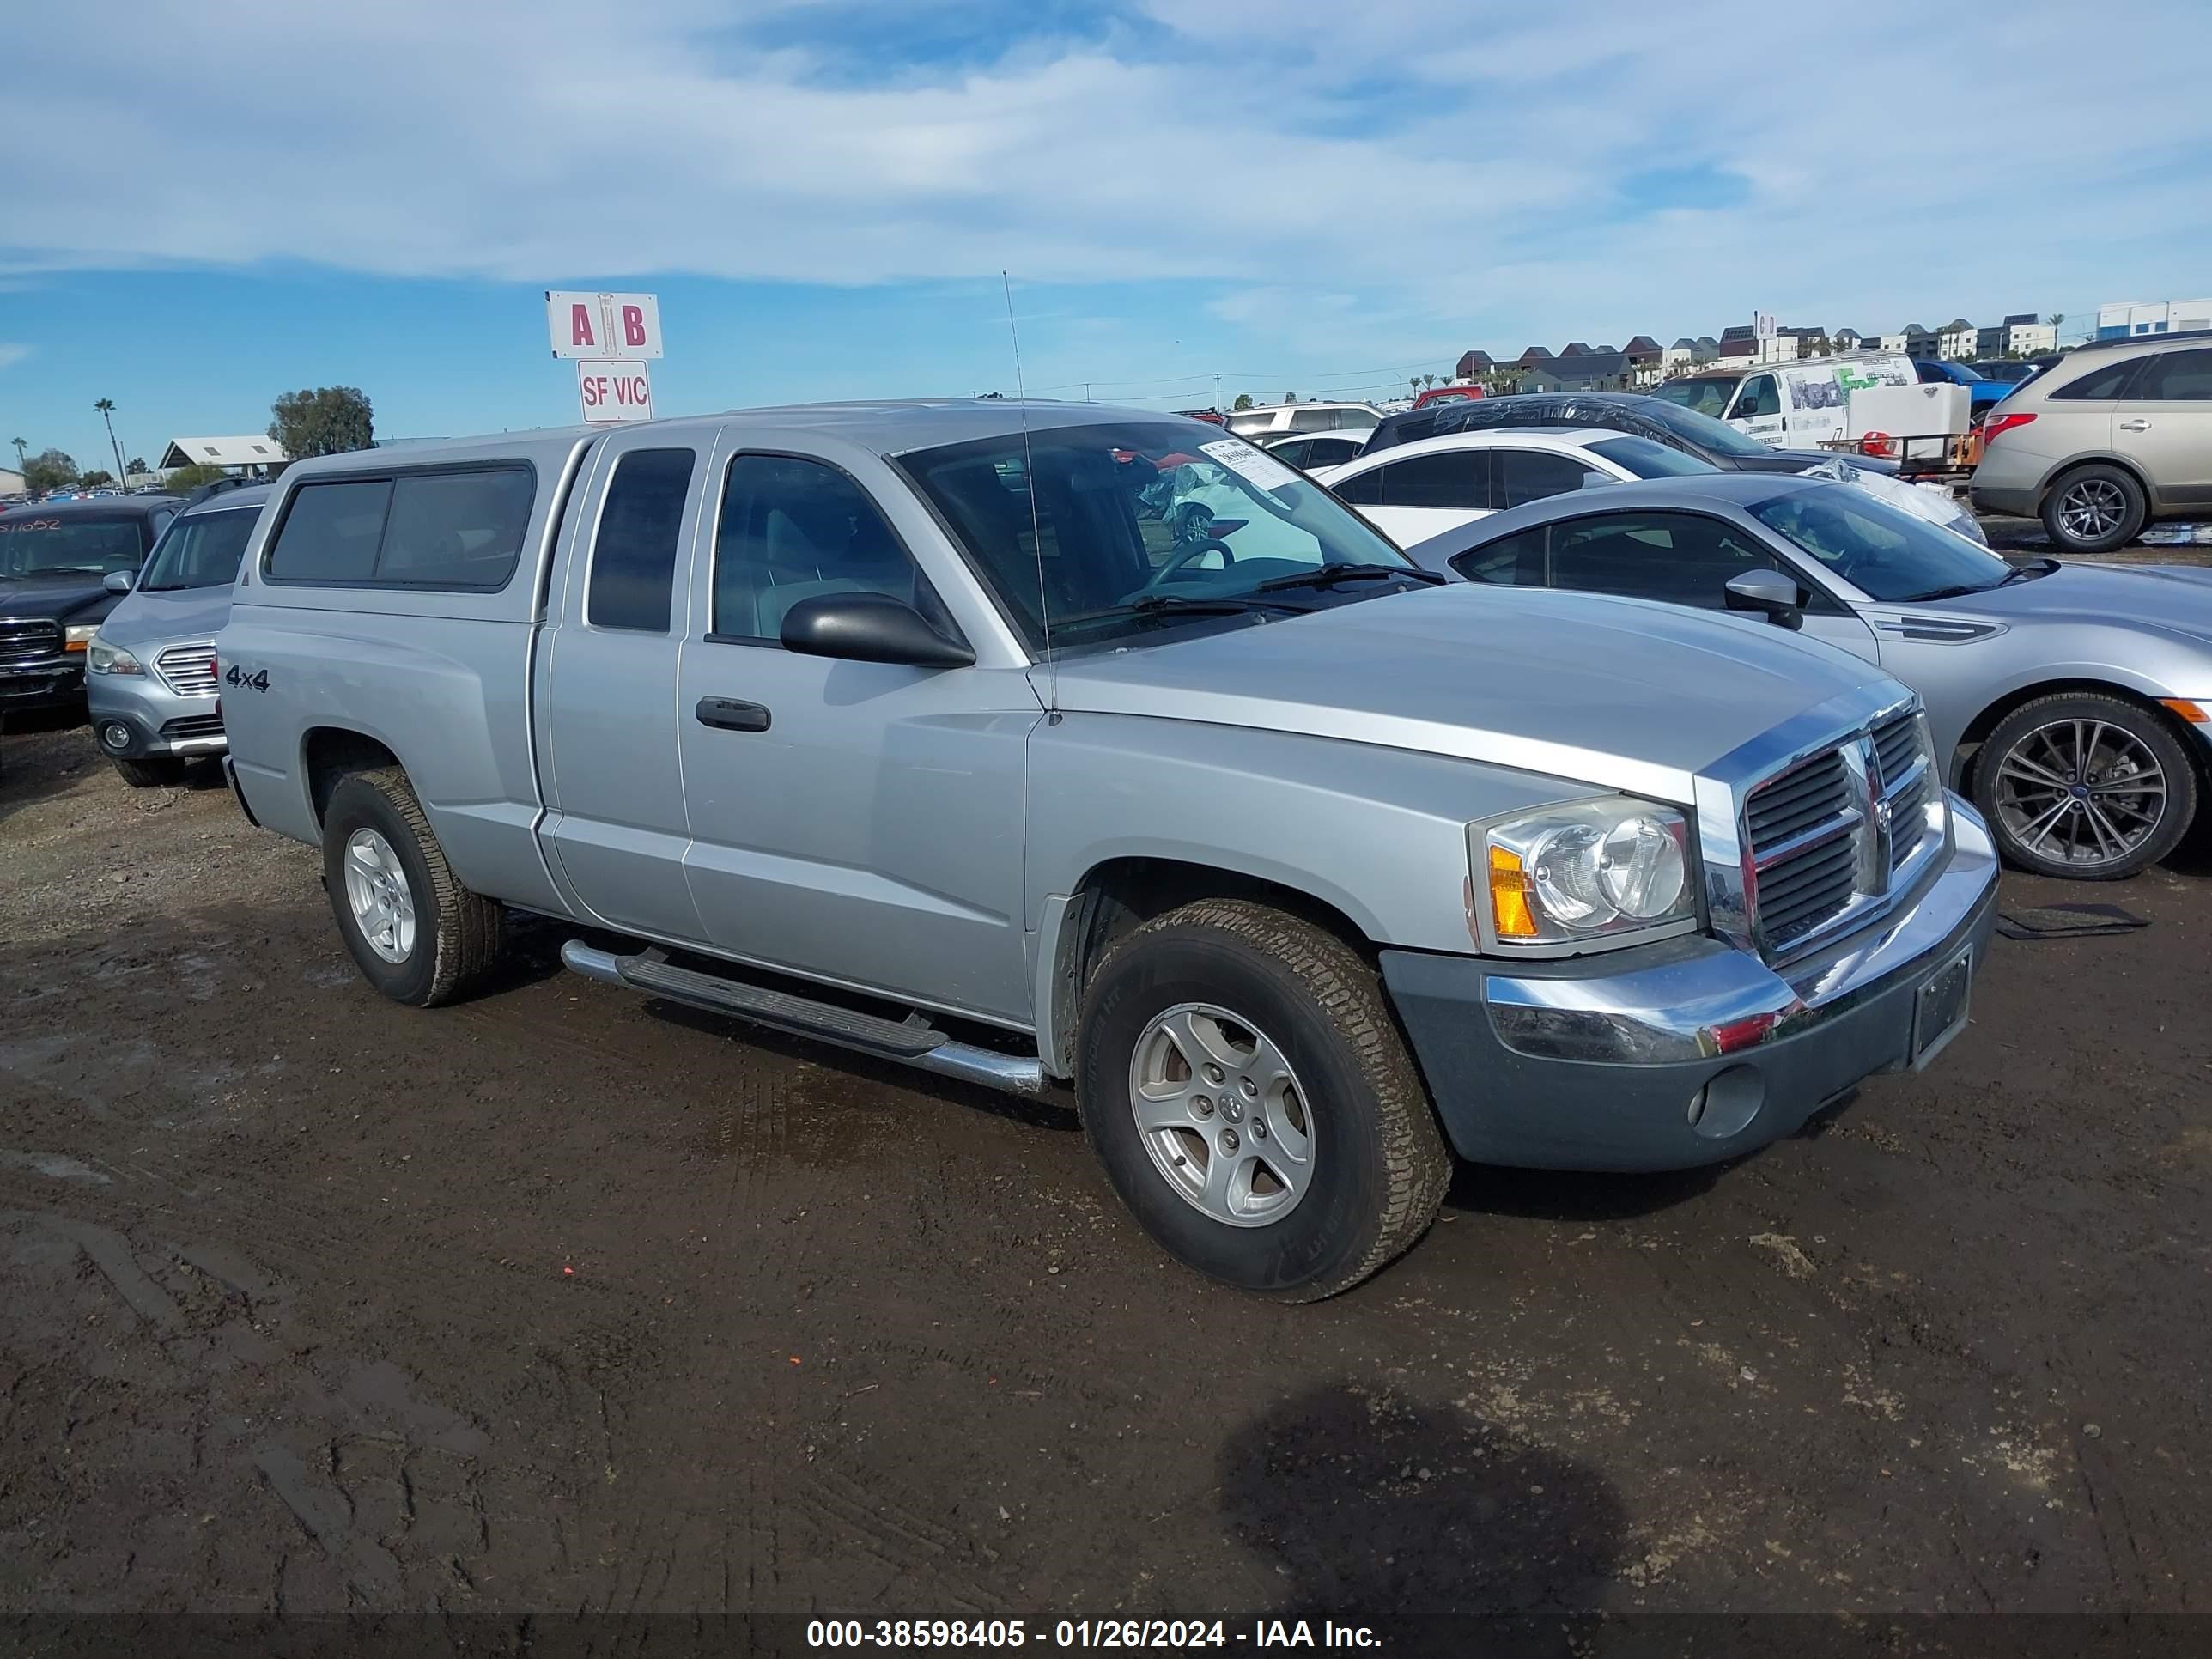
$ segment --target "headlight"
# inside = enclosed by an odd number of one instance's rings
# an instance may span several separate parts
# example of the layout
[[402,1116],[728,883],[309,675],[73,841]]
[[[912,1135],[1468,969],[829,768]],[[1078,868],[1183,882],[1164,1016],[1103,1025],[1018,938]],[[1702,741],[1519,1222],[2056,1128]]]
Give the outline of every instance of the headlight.
[[[124,675],[142,675],[145,672],[143,666],[130,653],[98,638],[93,629],[82,630],[91,635],[87,643],[87,671],[94,673]],[[72,636],[80,630],[70,629]]]
[[1613,799],[1550,808],[1476,828],[1472,852],[1486,880],[1491,937],[1502,946],[1567,945],[1620,939],[1694,922],[1697,915],[1686,818],[1674,809],[1626,799]]
[[64,630],[64,649],[68,651],[86,650],[98,632],[97,624],[67,626]]

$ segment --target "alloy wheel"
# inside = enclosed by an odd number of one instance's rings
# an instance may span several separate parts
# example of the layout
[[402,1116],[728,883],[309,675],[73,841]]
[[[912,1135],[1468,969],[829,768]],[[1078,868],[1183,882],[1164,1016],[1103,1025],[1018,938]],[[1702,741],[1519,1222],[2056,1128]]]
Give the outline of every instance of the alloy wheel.
[[1141,1140],[1158,1170],[1179,1196],[1213,1220],[1241,1228],[1269,1224],[1289,1214],[1311,1189],[1316,1141],[1306,1094],[1279,1046],[1243,1017],[1211,1004],[1172,1006],[1149,1020],[1135,1043],[1129,1070],[1129,1097]]
[[2167,811],[2168,787],[2163,769],[2150,748],[2134,734],[2106,721],[2078,718],[2055,720],[2027,731],[1997,759],[1994,795],[2001,823],[2017,845],[2040,859],[2078,867],[2099,867],[2119,863],[2156,834]]

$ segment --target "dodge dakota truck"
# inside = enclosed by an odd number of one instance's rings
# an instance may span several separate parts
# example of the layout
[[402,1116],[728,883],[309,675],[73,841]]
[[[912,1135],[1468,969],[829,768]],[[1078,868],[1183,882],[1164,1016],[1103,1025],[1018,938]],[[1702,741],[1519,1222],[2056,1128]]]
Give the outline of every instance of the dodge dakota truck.
[[1748,620],[1569,592],[1440,585],[1314,483],[1220,428],[1142,410],[981,399],[811,406],[452,442],[303,461],[283,475],[250,537],[216,655],[233,785],[251,819],[319,848],[336,926],[366,978],[403,1004],[463,997],[499,957],[510,912],[574,925],[563,960],[590,979],[1005,1090],[1069,1091],[1112,1186],[1149,1233],[1185,1264],[1259,1294],[1308,1300],[1353,1285],[1412,1244],[1438,1211],[1454,1155],[1509,1165],[1638,1170],[1726,1160],[1796,1130],[1874,1072],[1923,1066],[1962,1027],[1992,924],[1996,861],[1983,821],[1941,787],[1917,700],[1867,662]]

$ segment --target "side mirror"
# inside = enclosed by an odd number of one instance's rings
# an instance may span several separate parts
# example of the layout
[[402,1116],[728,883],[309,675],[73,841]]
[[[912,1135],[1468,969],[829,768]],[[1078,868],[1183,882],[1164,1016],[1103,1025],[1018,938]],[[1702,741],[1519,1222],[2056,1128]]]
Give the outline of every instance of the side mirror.
[[1728,609],[1764,614],[1772,623],[1793,631],[1802,628],[1802,617],[1799,589],[1795,580],[1780,571],[1753,570],[1730,579],[1724,586],[1725,604]]
[[817,595],[793,604],[782,619],[779,637],[783,647],[795,653],[851,660],[939,668],[971,665],[976,659],[971,648],[939,633],[912,606],[889,596],[864,592]]
[[131,592],[135,584],[135,575],[133,572],[119,570],[107,573],[103,580],[103,586],[106,592],[118,595],[125,594]]

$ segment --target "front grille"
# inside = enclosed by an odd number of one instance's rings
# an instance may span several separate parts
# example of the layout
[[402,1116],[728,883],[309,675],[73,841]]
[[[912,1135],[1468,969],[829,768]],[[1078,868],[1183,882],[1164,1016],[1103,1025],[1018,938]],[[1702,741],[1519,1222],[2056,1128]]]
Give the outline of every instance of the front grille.
[[1745,826],[1754,866],[1759,932],[1769,952],[1783,951],[1844,911],[1856,896],[1857,832],[1864,817],[1855,797],[1853,773],[1841,747],[1820,755],[1758,787],[1748,799]]
[[0,619],[0,663],[33,660],[54,655],[63,645],[62,629],[58,622],[42,619]]
[[224,733],[221,714],[204,714],[177,717],[163,723],[159,734],[165,738],[176,740],[218,737]]
[[[1750,899],[1759,945],[1771,958],[1785,954],[1868,901],[1880,900],[1926,845],[1928,806],[1937,787],[1920,711],[1916,707],[1893,715],[1755,787],[1742,812],[1744,840],[1751,856]],[[1886,820],[1889,838],[1884,862],[1881,825]]]
[[211,644],[174,646],[161,652],[155,659],[155,667],[171,690],[181,696],[211,695],[216,690],[216,666],[215,648]]

